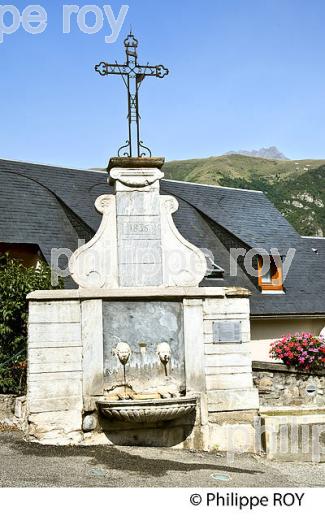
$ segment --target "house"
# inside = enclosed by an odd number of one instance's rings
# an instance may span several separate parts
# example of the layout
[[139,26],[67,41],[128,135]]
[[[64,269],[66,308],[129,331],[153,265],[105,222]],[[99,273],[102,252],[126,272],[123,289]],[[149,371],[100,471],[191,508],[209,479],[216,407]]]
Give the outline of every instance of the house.
[[[254,360],[267,360],[270,342],[283,334],[306,330],[318,335],[325,325],[325,239],[300,236],[262,192],[249,190],[210,186],[177,181],[161,180],[161,193],[175,196],[179,203],[179,210],[173,215],[176,225],[183,236],[205,251],[209,259],[210,269],[201,285],[208,286],[238,286],[251,290],[251,345]],[[52,248],[77,249],[79,240],[89,241],[98,229],[101,219],[94,206],[95,199],[104,193],[111,193],[112,189],[107,183],[107,174],[97,171],[79,170],[0,159],[0,252],[8,251],[27,265],[36,265],[41,257],[50,263]],[[267,270],[263,268],[265,260],[269,262]],[[67,282],[68,288],[73,283],[70,278]],[[246,259],[251,258],[251,270]],[[287,259],[288,273],[284,268]]]

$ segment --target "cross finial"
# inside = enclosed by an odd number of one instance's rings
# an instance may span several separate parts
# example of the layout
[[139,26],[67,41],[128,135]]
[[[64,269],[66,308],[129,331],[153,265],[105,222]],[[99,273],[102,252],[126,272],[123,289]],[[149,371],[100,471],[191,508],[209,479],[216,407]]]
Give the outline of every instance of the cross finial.
[[136,151],[138,157],[151,156],[151,151],[143,143],[140,138],[140,121],[138,92],[143,80],[148,76],[152,76],[162,78],[169,74],[168,69],[161,65],[150,66],[149,64],[143,66],[138,64],[137,48],[139,43],[132,31],[130,27],[130,32],[125,39],[124,43],[126,54],[126,63],[122,64],[117,63],[113,64],[102,62],[95,67],[96,72],[103,76],[110,75],[121,75],[128,92],[128,115],[129,137],[125,145],[120,148],[117,154],[132,157]]

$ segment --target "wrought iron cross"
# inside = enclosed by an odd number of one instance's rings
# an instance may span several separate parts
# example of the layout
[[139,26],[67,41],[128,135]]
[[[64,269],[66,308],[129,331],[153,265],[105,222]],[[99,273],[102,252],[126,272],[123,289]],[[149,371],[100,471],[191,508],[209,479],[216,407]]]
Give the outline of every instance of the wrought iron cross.
[[162,78],[169,74],[169,70],[161,65],[152,66],[148,64],[143,66],[138,64],[137,57],[137,53],[138,41],[131,32],[124,41],[126,56],[126,64],[120,64],[117,63],[113,64],[102,62],[96,65],[95,69],[101,76],[114,75],[121,75],[128,92],[128,117],[129,137],[125,144],[118,151],[118,156],[122,155],[132,157],[136,151],[138,157],[151,156],[151,151],[143,143],[140,138],[140,126],[139,99],[138,93],[143,80],[148,76],[153,76]]

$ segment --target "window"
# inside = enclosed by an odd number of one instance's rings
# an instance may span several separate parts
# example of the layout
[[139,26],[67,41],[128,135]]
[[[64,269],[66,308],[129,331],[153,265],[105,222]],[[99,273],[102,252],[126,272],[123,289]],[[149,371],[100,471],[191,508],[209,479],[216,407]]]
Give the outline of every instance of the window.
[[282,262],[281,257],[264,257],[260,256],[258,259],[258,274],[259,272],[258,281],[259,286],[262,290],[262,292],[283,292],[283,281]]
[[0,242],[0,256],[7,253],[13,258],[15,258],[21,262],[25,267],[37,267],[42,256],[38,246],[33,244],[19,243],[6,243]]

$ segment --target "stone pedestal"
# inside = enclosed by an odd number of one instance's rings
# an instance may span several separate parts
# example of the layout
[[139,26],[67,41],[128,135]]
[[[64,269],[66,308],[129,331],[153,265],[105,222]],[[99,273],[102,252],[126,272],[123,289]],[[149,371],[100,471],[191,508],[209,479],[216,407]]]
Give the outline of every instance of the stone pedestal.
[[[156,162],[148,164],[142,159],[121,162],[114,160],[110,168],[110,182],[115,186],[115,195],[103,195],[96,200],[96,208],[103,216],[101,225],[93,239],[75,252],[70,260],[70,272],[79,286],[79,290],[39,291],[29,295],[28,398],[29,438],[45,443],[99,443],[128,445],[141,444],[202,449],[231,448],[228,441],[234,431],[240,430],[240,447],[253,452],[252,418],[258,407],[257,391],[253,389],[250,353],[249,291],[237,288],[205,288],[197,287],[207,271],[204,253],[183,238],[175,227],[172,217],[177,208],[176,198],[159,195],[159,181],[163,176]],[[157,399],[166,400],[165,417],[174,419],[163,422],[161,413],[156,416],[154,407],[148,414],[149,420],[139,424],[135,405],[126,412],[124,422],[109,420],[115,413],[103,414],[106,399],[110,402],[109,410],[122,399],[124,409],[128,399],[153,401],[158,411]],[[196,398],[196,411],[186,413],[185,400]],[[183,413],[178,419],[174,414]]]
[[[89,433],[83,426],[85,418],[93,414],[97,415],[97,401],[109,389],[123,380],[122,368],[115,364],[111,365],[113,373],[107,378],[105,362],[105,306],[112,307],[118,302],[127,315],[130,304],[161,302],[162,307],[170,302],[179,304],[181,311],[179,319],[184,330],[179,332],[183,342],[172,347],[169,377],[167,380],[158,358],[151,361],[151,371],[155,376],[148,388],[153,393],[152,385],[161,392],[167,394],[172,384],[188,396],[197,396],[199,400],[196,418],[186,418],[187,422],[175,421],[163,426],[165,438],[168,432],[167,445],[200,449],[226,449],[229,443],[229,423],[236,438],[239,426],[241,436],[248,434],[250,445],[245,447],[251,452],[254,448],[254,441],[251,414],[248,420],[244,412],[250,409],[254,414],[258,407],[257,391],[252,387],[251,366],[249,347],[249,291],[219,288],[186,288],[152,289],[138,289],[47,291],[38,291],[29,295],[28,403],[30,438],[45,443],[65,443],[94,442],[119,443],[119,433],[122,445],[135,435],[142,440],[149,436],[151,445],[165,445],[159,432],[153,433],[152,428],[127,428],[124,424],[120,432],[118,425],[105,423],[103,431],[96,420],[95,432]],[[213,344],[212,328],[215,321],[241,321],[241,343]],[[138,329],[131,345],[133,356],[146,356],[141,352],[144,335],[146,339],[146,325],[142,332]],[[128,377],[137,390],[143,390],[137,378],[141,376],[141,364],[135,373],[130,365]]]

